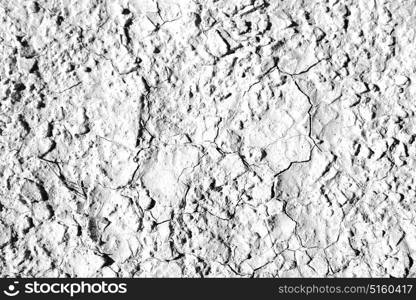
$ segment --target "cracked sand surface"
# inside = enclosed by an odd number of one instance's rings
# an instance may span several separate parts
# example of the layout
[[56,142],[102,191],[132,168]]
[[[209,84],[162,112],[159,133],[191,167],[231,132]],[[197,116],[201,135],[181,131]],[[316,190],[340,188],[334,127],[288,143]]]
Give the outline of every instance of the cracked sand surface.
[[114,0],[28,1],[0,0],[0,276],[81,277],[352,277],[414,277],[416,253],[416,156],[415,106],[416,88],[416,4],[410,0],[316,0],[312,1],[220,0]]

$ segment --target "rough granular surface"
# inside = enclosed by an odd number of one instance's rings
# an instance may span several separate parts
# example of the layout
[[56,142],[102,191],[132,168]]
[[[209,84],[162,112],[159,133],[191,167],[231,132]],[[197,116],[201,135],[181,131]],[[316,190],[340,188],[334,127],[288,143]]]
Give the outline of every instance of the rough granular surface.
[[416,101],[416,6],[413,0],[268,0],[76,0],[46,1],[0,0],[0,276],[86,277],[416,277],[416,239],[416,138],[415,121]]

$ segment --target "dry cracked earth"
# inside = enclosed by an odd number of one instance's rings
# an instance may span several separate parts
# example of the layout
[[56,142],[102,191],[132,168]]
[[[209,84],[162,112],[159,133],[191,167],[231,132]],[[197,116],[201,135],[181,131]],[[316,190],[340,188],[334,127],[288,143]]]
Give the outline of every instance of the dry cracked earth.
[[30,1],[0,0],[0,276],[30,277],[416,277],[416,133],[415,129],[416,95],[416,3],[412,0],[233,0],[48,0]]

